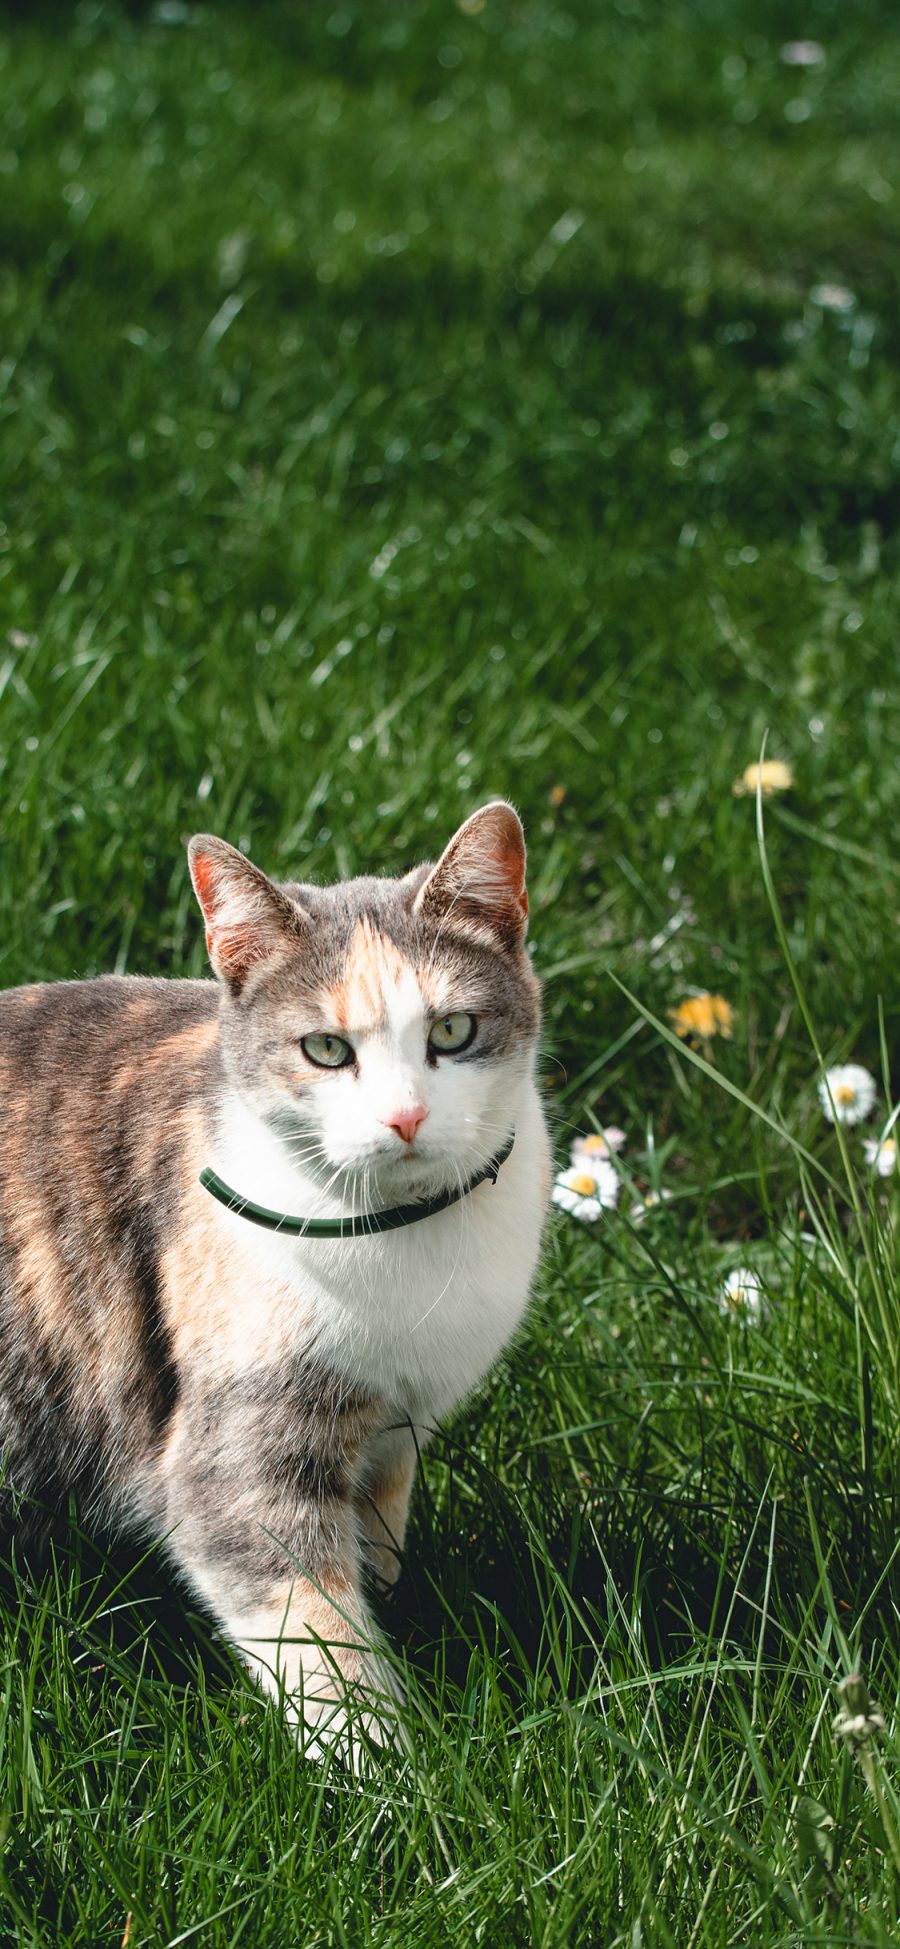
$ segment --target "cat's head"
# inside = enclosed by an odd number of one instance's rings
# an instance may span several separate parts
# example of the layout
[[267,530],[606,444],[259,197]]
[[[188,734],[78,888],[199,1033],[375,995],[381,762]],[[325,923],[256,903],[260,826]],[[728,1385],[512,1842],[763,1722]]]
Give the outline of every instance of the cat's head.
[[539,1023],[539,987],[525,947],[527,904],[523,829],[513,808],[501,801],[482,807],[459,828],[436,865],[424,864],[400,879],[360,878],[328,887],[275,883],[224,840],[200,834],[189,842],[190,872],[206,925],[210,962],[222,986],[222,1043],[227,1072],[238,1091],[323,1182],[333,1177],[382,1193],[418,1195],[462,1179],[487,1163],[514,1129],[517,1097],[532,1070]]

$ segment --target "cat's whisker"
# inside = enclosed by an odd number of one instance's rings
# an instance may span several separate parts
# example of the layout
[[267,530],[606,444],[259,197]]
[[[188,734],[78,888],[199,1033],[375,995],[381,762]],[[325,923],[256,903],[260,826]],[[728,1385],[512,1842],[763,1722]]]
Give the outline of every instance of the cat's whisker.
[[313,1149],[324,1155],[324,1147],[320,1134],[314,1131],[288,1131],[280,1133],[281,1141],[291,1148],[308,1149]]

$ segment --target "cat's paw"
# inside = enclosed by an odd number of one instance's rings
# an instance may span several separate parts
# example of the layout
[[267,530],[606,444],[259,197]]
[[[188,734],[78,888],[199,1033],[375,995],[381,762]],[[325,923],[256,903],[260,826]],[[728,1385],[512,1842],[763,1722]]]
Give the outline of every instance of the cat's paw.
[[403,1691],[386,1661],[372,1656],[355,1679],[337,1690],[334,1671],[318,1666],[303,1671],[301,1691],[287,1700],[288,1714],[305,1757],[320,1763],[336,1759],[358,1778],[371,1771],[380,1751],[404,1751],[406,1745],[397,1709],[403,1702]]
[[399,1746],[396,1727],[370,1713],[357,1710],[350,1714],[343,1706],[338,1705],[314,1725],[304,1716],[298,1718],[295,1727],[296,1736],[304,1758],[320,1766],[337,1764],[341,1771],[359,1780],[368,1777],[377,1770],[380,1756]]

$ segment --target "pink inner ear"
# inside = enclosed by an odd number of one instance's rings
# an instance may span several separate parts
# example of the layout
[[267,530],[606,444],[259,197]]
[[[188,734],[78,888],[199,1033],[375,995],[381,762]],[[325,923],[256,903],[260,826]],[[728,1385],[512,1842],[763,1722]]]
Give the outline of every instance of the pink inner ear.
[[246,972],[254,962],[267,957],[268,943],[265,937],[255,933],[251,927],[230,926],[207,935],[209,951],[215,965],[223,972]]
[[461,889],[488,906],[495,904],[507,905],[511,898],[520,899],[523,891],[524,861],[517,849],[489,846],[482,849],[472,849],[471,862],[467,856],[467,848],[462,850],[456,867]]
[[498,905],[505,908],[512,903],[518,906],[523,914],[527,912],[527,896],[525,892],[525,855],[519,830],[504,816],[496,818],[487,813],[471,833],[464,835],[455,867],[464,887],[467,881],[473,896],[488,906]]
[[[215,866],[207,854],[195,854],[192,862],[193,876],[196,893],[205,917],[209,920],[213,917],[216,901],[216,892],[215,883],[216,879]],[[209,933],[207,933],[207,942],[209,945]]]
[[522,931],[529,906],[525,889],[525,853],[520,824],[511,809],[503,804],[486,808],[474,815],[456,834],[419,894],[419,904],[434,911],[470,908],[505,935]]
[[247,965],[253,958],[252,929],[241,925],[223,923],[222,910],[228,898],[222,883],[222,873],[216,862],[207,855],[195,855],[193,862],[193,876],[198,899],[206,921],[206,943],[211,959],[223,971],[231,971]]
[[207,947],[214,970],[228,977],[240,979],[255,963],[267,959],[277,950],[284,925],[284,917],[279,910],[277,893],[248,863],[237,858],[218,859],[215,852],[193,852],[191,863],[194,886],[206,923]]

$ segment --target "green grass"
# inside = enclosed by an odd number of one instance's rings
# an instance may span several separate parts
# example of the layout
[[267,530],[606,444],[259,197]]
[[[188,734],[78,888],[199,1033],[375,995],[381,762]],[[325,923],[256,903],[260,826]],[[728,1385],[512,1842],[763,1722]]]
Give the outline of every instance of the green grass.
[[[897,484],[900,34],[888,6],[736,0],[490,0],[476,13],[437,0],[147,7],[83,2],[0,13],[0,579],[2,583],[0,980],[203,969],[182,844],[195,827],[217,829],[273,870],[316,876],[409,865],[490,794],[513,796],[529,827],[534,956],[547,985],[546,1081],[561,1157],[574,1130],[621,1122],[633,1181],[676,1194],[639,1229],[620,1211],[591,1234],[556,1216],[529,1326],[481,1396],[433,1445],[418,1485],[408,1567],[384,1619],[405,1668],[415,1757],[386,1753],[363,1783],[311,1766],[153,1556],[105,1558],[76,1530],[50,1567],[8,1560],[0,1589],[0,1939],[31,1946],[490,1945],[490,1949],[894,1943],[900,1921],[900,1878],[861,1771],[834,1744],[835,1683],[859,1656],[889,1723],[876,1782],[896,1821],[900,1286],[895,1182],[870,1182],[853,1132],[844,1158],[816,1103],[817,1066],[789,962],[827,1060],[860,1059],[889,1082],[898,1047]],[[722,992],[738,1014],[711,1076],[672,1040],[666,1011],[694,987]],[[766,734],[797,788],[766,807],[767,891],[752,802],[730,789]],[[716,1304],[726,1271],[746,1262],[765,1279],[772,1315],[757,1331],[730,1326]],[[824,66],[789,68],[778,49],[802,32],[825,44]],[[829,1809],[817,1867],[802,1793]],[[825,285],[853,294],[842,310],[819,302]]]

